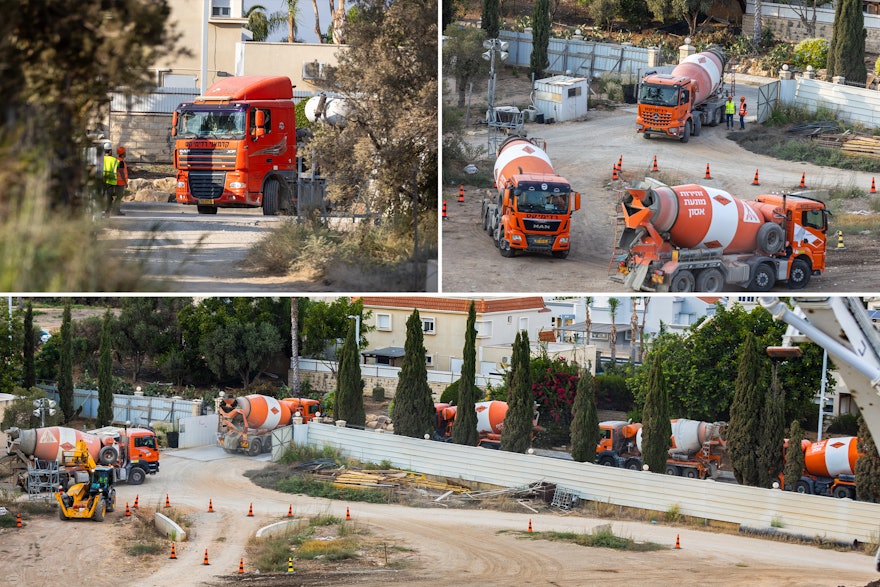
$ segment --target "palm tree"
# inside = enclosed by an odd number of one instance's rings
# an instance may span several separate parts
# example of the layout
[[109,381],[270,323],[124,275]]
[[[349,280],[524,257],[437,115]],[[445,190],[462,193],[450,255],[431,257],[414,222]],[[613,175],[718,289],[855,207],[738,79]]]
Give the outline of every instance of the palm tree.
[[315,15],[315,28],[314,30],[317,38],[317,42],[320,43],[322,42],[322,38],[320,22],[320,18],[317,0],[312,0],[313,8]]
[[594,299],[592,296],[584,296],[585,308],[585,354],[586,352],[586,347],[590,345],[591,327],[592,324],[591,321],[590,309]]
[[639,331],[639,345],[638,349],[637,362],[641,363],[644,355],[644,343],[645,327],[648,304],[651,302],[651,296],[642,296],[643,310],[642,319]]
[[294,397],[300,397],[301,392],[299,363],[298,332],[298,298],[294,297],[290,299],[291,307],[291,357],[290,361],[291,375],[291,395]]
[[630,354],[630,363],[636,363],[638,352],[636,335],[638,331],[638,324],[637,303],[640,298],[633,296],[630,297],[631,311],[632,309],[630,320],[631,331]]
[[287,42],[292,43],[296,42],[298,4],[299,0],[286,0],[287,10],[274,13],[269,19],[270,23],[269,28],[270,33],[279,28],[284,24],[287,24],[288,33]]
[[243,15],[249,20],[245,28],[251,31],[253,41],[262,42],[266,40],[269,34],[269,19],[266,13],[265,7],[259,4],[251,6]]
[[611,318],[611,324],[609,340],[610,348],[610,353],[612,366],[616,364],[616,344],[617,340],[616,317],[616,313],[619,306],[620,302],[617,298],[611,297],[608,301],[609,310]]

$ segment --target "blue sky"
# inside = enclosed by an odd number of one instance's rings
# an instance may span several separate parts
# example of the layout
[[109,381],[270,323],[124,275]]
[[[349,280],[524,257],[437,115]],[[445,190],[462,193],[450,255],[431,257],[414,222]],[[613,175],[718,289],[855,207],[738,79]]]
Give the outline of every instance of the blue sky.
[[[313,43],[318,42],[314,31],[315,19],[312,0],[299,0],[297,22],[297,39],[304,42]],[[267,14],[287,10],[287,0],[244,0],[244,8],[245,12],[253,5],[258,4],[265,7]],[[317,0],[320,17],[322,33],[326,34],[331,22],[330,15],[330,9],[328,0]],[[278,42],[286,40],[288,30],[285,28],[270,35],[268,41]],[[354,2],[346,1],[346,10],[352,6]]]

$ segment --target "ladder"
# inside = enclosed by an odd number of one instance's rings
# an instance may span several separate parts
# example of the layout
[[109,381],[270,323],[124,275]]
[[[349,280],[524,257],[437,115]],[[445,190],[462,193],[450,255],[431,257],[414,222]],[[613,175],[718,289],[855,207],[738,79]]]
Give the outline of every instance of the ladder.
[[550,506],[569,511],[579,502],[579,498],[576,492],[570,489],[557,485]]

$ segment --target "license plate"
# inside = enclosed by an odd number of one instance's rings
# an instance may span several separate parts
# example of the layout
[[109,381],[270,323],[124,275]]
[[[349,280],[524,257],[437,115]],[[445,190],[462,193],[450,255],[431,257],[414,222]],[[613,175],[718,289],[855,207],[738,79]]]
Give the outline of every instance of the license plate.
[[199,205],[213,205],[214,203],[214,199],[201,199],[197,201]]
[[535,239],[535,241],[533,241],[537,244],[549,244],[550,242],[550,240],[545,238],[541,239]]

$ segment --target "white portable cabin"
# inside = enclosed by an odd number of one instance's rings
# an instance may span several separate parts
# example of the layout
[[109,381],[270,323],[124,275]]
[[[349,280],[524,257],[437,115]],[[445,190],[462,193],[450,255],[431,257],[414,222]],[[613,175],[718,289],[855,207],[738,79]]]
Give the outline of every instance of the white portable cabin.
[[542,115],[545,123],[552,120],[557,122],[575,120],[582,118],[588,113],[588,79],[581,77],[574,77],[563,75],[557,75],[551,77],[535,81],[534,105],[540,116]]

